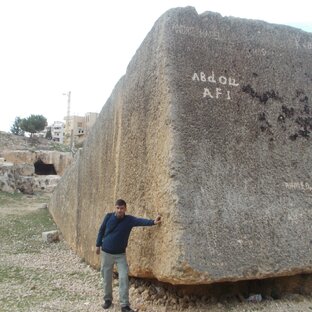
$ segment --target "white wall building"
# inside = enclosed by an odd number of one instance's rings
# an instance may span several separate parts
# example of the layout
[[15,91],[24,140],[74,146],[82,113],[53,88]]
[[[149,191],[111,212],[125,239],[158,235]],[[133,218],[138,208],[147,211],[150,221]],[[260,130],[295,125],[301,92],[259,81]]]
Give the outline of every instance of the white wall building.
[[54,123],[50,126],[49,126],[51,130],[52,140],[57,142],[62,143],[64,142],[64,123],[60,121],[54,121]]

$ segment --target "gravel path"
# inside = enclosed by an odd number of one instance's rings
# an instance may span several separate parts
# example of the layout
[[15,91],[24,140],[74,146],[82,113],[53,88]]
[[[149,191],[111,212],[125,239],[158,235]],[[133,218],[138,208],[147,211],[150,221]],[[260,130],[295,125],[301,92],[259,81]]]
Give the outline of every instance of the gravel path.
[[[83,311],[87,312],[98,311],[104,311],[101,306],[102,302],[102,290],[100,273],[89,266],[70,250],[64,241],[50,244],[42,242],[41,232],[57,228],[48,214],[47,209],[42,209],[42,198],[37,201],[32,198],[19,197],[17,201],[11,200],[3,200],[3,194],[0,194],[0,230],[0,312],[25,311],[37,312],[48,311]],[[171,312],[175,311],[196,312],[202,312],[206,311],[219,312],[231,311],[235,312],[260,311],[272,312],[299,311],[312,311],[312,297],[295,294],[288,295],[279,300],[264,300],[257,303],[241,302],[236,298],[228,298],[220,302],[212,298],[181,297],[159,286],[137,280],[131,279],[130,295],[132,307],[139,311]],[[114,279],[114,306],[107,311],[121,311],[118,302],[118,279]]]

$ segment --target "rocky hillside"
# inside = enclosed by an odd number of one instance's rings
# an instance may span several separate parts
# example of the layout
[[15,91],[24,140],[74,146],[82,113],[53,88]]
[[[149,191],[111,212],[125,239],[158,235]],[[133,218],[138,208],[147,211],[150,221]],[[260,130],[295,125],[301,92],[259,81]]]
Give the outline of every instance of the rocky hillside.
[[0,131],[0,157],[2,151],[7,150],[54,150],[64,152],[68,152],[70,151],[68,147],[64,145],[44,138],[40,138],[36,137],[32,138],[14,135],[6,132]]
[[19,191],[26,194],[32,194],[35,192],[52,192],[66,169],[73,160],[73,155],[65,145],[42,138],[37,137],[33,138],[23,137],[4,132],[0,132],[0,191],[12,193]]

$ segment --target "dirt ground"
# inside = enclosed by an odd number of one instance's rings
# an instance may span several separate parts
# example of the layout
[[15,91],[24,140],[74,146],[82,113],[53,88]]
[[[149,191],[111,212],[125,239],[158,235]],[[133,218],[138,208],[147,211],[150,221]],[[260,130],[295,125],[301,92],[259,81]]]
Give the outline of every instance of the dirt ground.
[[[70,250],[64,241],[49,244],[42,241],[42,232],[57,229],[46,208],[49,198],[46,194],[28,196],[20,194],[11,195],[0,192],[0,312],[25,311],[37,312],[42,311],[104,311],[101,306],[102,302],[102,290],[100,273],[89,266]],[[312,296],[292,293],[285,294],[276,300],[263,296],[259,302],[250,302],[248,298],[227,296],[218,299],[208,294],[204,296],[183,296],[154,283],[131,278],[130,295],[132,307],[137,311],[174,312],[172,311],[199,312],[209,311],[216,312],[230,311],[234,312],[253,311],[279,312],[290,311],[312,311]],[[121,311],[118,302],[118,281],[117,277],[114,281],[114,304],[108,311]]]

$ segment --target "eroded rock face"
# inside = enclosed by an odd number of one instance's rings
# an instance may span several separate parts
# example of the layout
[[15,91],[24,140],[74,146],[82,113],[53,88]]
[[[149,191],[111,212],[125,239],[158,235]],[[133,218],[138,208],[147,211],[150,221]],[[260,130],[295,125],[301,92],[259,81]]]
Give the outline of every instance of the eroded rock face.
[[7,162],[2,162],[4,163],[0,163],[0,191],[12,193],[16,191],[20,191],[25,194],[32,194],[35,192],[46,192],[51,193],[54,189],[62,177],[58,175],[34,175],[34,166],[29,164],[15,164]]
[[39,191],[44,192],[52,193],[54,190],[61,178],[61,176],[57,175],[49,175],[45,176],[39,175],[41,176],[35,176],[33,179],[33,188],[35,192]]
[[99,259],[95,254],[95,238],[104,214],[112,210],[116,198],[124,198],[128,204],[128,213],[153,219],[160,212],[164,223],[158,228],[139,228],[132,231],[128,254],[131,275],[154,278],[175,284],[206,284],[214,282],[242,280],[287,275],[312,271],[311,225],[312,217],[312,147],[311,143],[312,119],[312,34],[289,27],[235,18],[226,18],[214,13],[197,14],[192,7],[169,10],[156,23],[129,64],[126,75],[120,80],[103,109],[77,160],[58,185],[50,204],[49,209],[67,241],[82,257],[93,265],[99,266]]
[[12,163],[8,163],[2,162],[0,164],[0,191],[11,193],[15,193],[14,192],[16,189],[15,183],[14,166]]
[[63,175],[66,169],[71,163],[73,160],[72,154],[68,152],[50,151],[40,151],[18,150],[7,150],[5,151],[1,151],[1,156],[9,162],[16,164],[30,164],[34,165],[38,160],[42,161],[44,164],[48,165],[50,164],[54,166],[57,175]]

